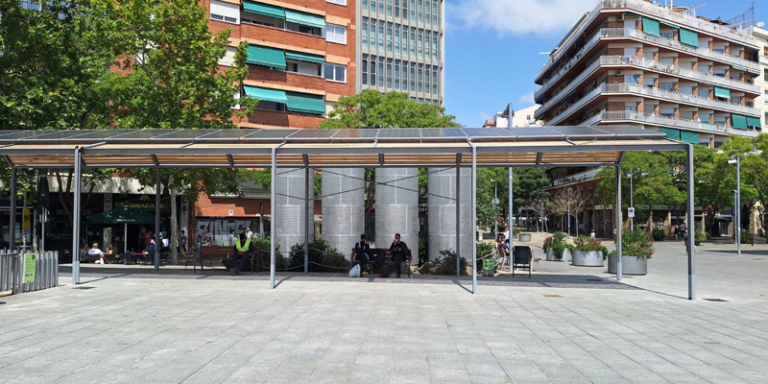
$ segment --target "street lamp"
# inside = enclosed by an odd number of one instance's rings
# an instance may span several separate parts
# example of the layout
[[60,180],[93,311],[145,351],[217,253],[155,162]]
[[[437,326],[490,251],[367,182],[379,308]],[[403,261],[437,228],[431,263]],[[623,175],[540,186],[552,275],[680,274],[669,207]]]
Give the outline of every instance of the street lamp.
[[[634,208],[633,199],[633,173],[629,173],[627,176],[630,180],[630,207]],[[631,231],[634,231],[634,217],[630,217],[631,223]]]
[[494,237],[498,237],[497,227],[498,221],[497,207],[499,203],[497,192],[497,181],[492,179],[491,181],[494,185],[494,196],[495,196],[492,202],[494,206]]
[[741,255],[741,242],[740,235],[741,231],[740,226],[741,222],[740,203],[740,157],[736,157],[735,159],[729,159],[728,162],[730,164],[736,164],[737,168],[737,189],[734,191],[735,195],[735,241],[737,249],[737,255]]

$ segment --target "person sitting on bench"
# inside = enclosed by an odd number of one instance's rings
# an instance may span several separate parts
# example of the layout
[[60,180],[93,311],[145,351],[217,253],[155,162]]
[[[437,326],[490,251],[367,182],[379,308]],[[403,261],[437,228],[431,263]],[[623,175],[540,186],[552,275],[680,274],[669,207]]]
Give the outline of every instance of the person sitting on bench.
[[361,234],[361,241],[355,244],[355,260],[360,261],[360,277],[362,277],[369,260],[370,250],[370,246],[367,241],[367,238],[365,234]]
[[401,278],[401,266],[403,261],[410,257],[409,255],[410,251],[405,242],[401,242],[401,237],[399,233],[395,234],[395,239],[391,245],[389,250],[393,261],[395,265],[395,269],[397,274],[397,278]]
[[234,275],[239,275],[242,268],[251,255],[251,251],[250,247],[251,243],[251,239],[247,237],[245,233],[241,233],[238,239],[234,241],[234,245],[233,268],[230,269],[230,272]]

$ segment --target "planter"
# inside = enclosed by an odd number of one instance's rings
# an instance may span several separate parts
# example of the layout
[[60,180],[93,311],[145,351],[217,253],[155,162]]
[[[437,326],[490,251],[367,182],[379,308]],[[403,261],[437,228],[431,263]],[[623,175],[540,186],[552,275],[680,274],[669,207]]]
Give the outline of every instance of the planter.
[[546,252],[546,260],[549,261],[558,261],[560,260],[556,259],[554,252],[555,251],[551,249]]
[[530,242],[531,240],[531,235],[529,234],[520,234],[519,237],[519,241],[524,242]]
[[555,255],[554,250],[551,250],[547,251],[546,256],[546,260],[549,261],[563,261],[570,262],[572,259],[571,251],[569,249],[565,249],[563,252],[562,257],[561,259],[557,259]]
[[[647,275],[647,258],[640,258],[633,256],[622,255],[622,274],[631,275]],[[608,273],[615,274],[617,273],[617,256],[608,256]]]
[[572,253],[570,249],[565,249],[563,252],[562,259],[560,259],[560,261],[571,262],[572,260]]
[[601,251],[579,251],[577,250],[572,252],[572,265],[576,266],[599,267],[603,266],[603,256]]
[[694,241],[694,245],[697,246],[699,246],[701,243],[701,241]]

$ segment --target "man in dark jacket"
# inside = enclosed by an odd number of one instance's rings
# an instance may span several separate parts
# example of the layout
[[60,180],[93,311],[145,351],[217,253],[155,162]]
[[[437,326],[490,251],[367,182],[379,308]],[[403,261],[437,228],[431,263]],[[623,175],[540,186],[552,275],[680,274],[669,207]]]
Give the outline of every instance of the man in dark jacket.
[[244,233],[239,234],[239,239],[235,240],[233,247],[234,254],[233,259],[233,268],[229,271],[234,275],[239,275],[245,263],[251,256],[251,239],[246,237]]
[[397,278],[401,278],[401,270],[402,262],[410,258],[410,251],[405,242],[401,242],[401,237],[399,233],[397,233],[393,242],[390,247],[390,254],[392,255],[392,259],[395,265],[395,269],[397,274]]
[[365,234],[361,234],[361,239],[355,246],[355,260],[360,261],[360,277],[362,277],[364,271],[368,263],[371,252],[370,250],[370,246],[367,241],[367,238]]

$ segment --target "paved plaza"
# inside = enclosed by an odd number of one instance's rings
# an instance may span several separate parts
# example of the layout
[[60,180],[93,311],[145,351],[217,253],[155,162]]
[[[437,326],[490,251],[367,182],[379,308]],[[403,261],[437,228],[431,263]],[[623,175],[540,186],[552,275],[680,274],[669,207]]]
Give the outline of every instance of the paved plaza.
[[416,276],[412,279],[349,278],[341,274],[278,274],[278,289],[268,290],[268,273],[234,277],[220,269],[195,275],[189,270],[164,267],[158,275],[150,267],[84,266],[81,285],[72,287],[66,267],[62,267],[62,287],[0,298],[0,383],[305,383],[768,383],[768,245],[745,246],[742,256],[736,256],[733,245],[700,245],[697,265],[698,301],[687,301],[687,261],[679,242],[657,243],[658,253],[649,261],[649,276],[628,277],[620,284],[602,268],[586,268],[542,260],[533,276],[479,278],[478,296],[469,294],[470,278]]

